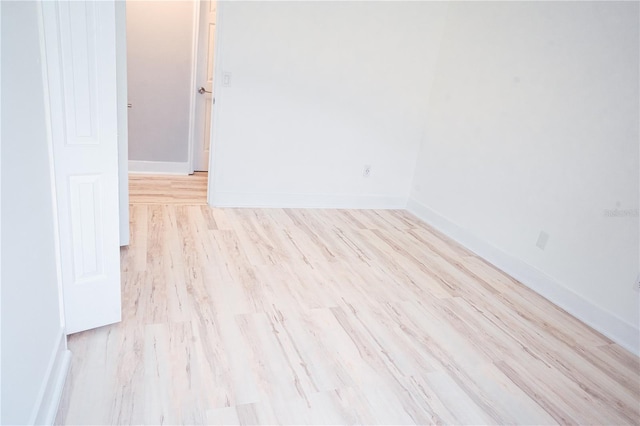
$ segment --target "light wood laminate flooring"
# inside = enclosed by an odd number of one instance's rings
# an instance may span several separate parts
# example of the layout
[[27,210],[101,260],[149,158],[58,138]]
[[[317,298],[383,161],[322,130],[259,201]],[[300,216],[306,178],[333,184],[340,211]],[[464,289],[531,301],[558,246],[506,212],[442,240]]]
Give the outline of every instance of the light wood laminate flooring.
[[131,205],[131,246],[122,250],[123,322],[70,336],[68,344],[74,358],[56,422],[63,424],[601,424],[640,424],[640,363],[636,357],[404,211],[348,210],[216,209],[203,205],[153,204],[150,199]]
[[139,204],[190,204],[207,205],[207,172],[196,172],[192,175],[159,175],[129,174],[129,197],[130,203]]

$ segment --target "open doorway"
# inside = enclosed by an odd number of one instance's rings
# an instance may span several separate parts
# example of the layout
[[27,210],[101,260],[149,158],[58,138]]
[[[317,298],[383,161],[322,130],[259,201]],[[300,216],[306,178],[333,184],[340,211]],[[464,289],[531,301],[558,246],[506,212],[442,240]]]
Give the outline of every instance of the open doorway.
[[[195,1],[154,1],[146,2],[126,1],[126,43],[128,123],[128,170],[131,175],[130,200],[148,187],[148,196],[157,191],[152,183],[157,181],[157,175],[172,175],[173,179],[188,184],[189,178],[200,183],[208,181],[210,136],[212,127],[212,111],[214,100],[214,57],[216,25],[216,2],[209,0]],[[202,196],[202,202],[206,202],[206,186]],[[149,176],[149,185],[144,184],[144,176]]]

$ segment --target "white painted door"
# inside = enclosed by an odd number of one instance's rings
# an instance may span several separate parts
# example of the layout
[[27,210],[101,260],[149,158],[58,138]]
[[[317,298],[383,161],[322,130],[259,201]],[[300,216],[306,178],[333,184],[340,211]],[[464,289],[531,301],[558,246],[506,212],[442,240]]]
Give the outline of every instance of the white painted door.
[[212,120],[214,64],[215,26],[216,10],[216,1],[202,0],[200,4],[200,14],[198,48],[196,67],[196,80],[198,95],[195,106],[194,135],[194,171],[208,171],[210,148],[210,140]]
[[102,1],[42,2],[50,119],[53,147],[60,241],[61,268],[66,328],[68,334],[120,321],[121,317],[118,194],[118,144],[117,131],[115,5],[113,0]]

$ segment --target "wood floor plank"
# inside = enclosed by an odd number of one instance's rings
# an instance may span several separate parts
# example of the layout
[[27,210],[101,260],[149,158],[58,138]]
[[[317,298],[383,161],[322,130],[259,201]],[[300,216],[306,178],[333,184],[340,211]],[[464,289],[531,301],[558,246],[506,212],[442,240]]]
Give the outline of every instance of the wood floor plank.
[[69,336],[69,347],[74,357],[55,423],[61,424],[640,424],[640,359],[405,211],[377,210],[220,209],[206,206],[206,173],[189,177],[131,176],[131,246],[121,249],[123,322]]
[[197,172],[190,176],[172,175],[161,175],[129,174],[129,201],[133,204],[155,204],[202,205],[206,204],[208,172]]

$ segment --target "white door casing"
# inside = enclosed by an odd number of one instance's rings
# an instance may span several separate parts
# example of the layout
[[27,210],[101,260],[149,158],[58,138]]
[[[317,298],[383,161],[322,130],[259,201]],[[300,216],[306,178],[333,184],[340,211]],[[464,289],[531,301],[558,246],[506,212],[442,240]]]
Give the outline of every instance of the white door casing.
[[194,150],[193,167],[195,171],[208,171],[209,163],[213,100],[214,56],[216,21],[216,1],[202,0],[200,6],[197,55],[196,59],[196,90],[201,87],[205,88],[205,93],[199,93],[196,99],[194,126]]
[[60,240],[60,250],[66,330],[68,334],[121,321],[120,259],[119,252],[118,151],[116,84],[115,5],[113,0],[95,2],[42,2],[47,78],[49,93],[51,134],[53,147]]
[[128,164],[128,99],[127,76],[127,56],[126,33],[126,1],[116,1],[115,5],[116,21],[116,70],[117,92],[118,138],[119,174],[119,204],[120,246],[128,246],[130,240],[129,217]]

